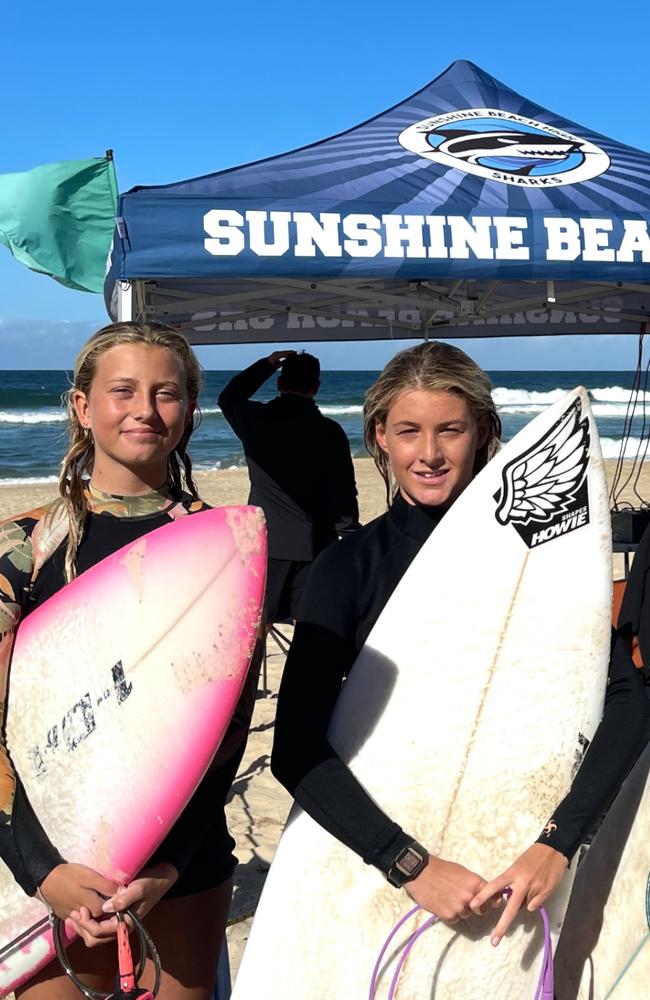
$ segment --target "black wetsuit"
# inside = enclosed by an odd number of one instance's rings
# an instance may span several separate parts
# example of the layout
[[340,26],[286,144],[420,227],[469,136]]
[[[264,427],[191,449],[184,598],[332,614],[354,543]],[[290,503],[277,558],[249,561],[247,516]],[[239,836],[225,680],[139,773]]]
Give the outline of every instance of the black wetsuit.
[[340,425],[322,415],[313,399],[286,391],[266,404],[249,399],[277,371],[267,359],[262,359],[232,378],[217,400],[225,417],[244,446],[251,484],[249,502],[262,508],[267,519],[269,568],[267,583],[267,621],[279,620],[289,615],[295,618],[308,570],[315,556],[340,535],[359,528],[356,484],[348,440]]
[[[167,896],[188,895],[220,884],[230,877],[237,862],[231,851],[235,845],[226,828],[224,805],[244,751],[257,682],[256,675],[250,675],[229,730],[207,774],[179,819],[150,861],[172,863],[181,875]],[[4,523],[3,528],[15,538],[16,545],[1,552],[0,561],[0,610],[19,605],[21,620],[64,586],[65,540],[42,566],[31,588],[30,581],[32,562],[32,535],[43,514],[42,509]],[[48,840],[30,806],[18,775],[14,774],[15,796],[0,803],[0,856],[26,893],[31,895],[53,868],[63,861],[55,845]],[[90,513],[76,559],[77,573],[81,574],[105,557],[152,530],[170,522],[172,502],[158,494],[150,494],[152,505],[164,508],[136,516],[112,513],[106,508],[100,513]],[[189,515],[208,506],[185,495],[181,502]],[[98,507],[120,509],[121,497],[97,501],[97,493],[94,501]],[[147,510],[146,497],[125,499],[132,507]],[[52,676],[43,679],[43,696],[47,698],[47,683],[55,683]],[[52,663],[52,671],[65,670],[65,663]],[[9,604],[8,583],[17,601]],[[173,567],[170,567],[170,587],[173,583]]]
[[[272,763],[273,772],[306,811],[328,831],[385,874],[401,849],[414,839],[376,805],[327,741],[327,727],[344,679],[386,603],[408,566],[440,519],[441,513],[433,508],[412,507],[398,497],[389,512],[321,554],[312,567],[281,686]],[[554,813],[552,833],[540,835],[539,841],[555,848],[570,859],[609,804],[641,746],[647,714],[642,682],[621,639],[614,646],[604,716],[571,789]],[[471,623],[471,608],[467,608],[467,620]]]
[[642,660],[645,666],[646,677],[650,674],[650,527],[644,533],[637,547],[621,605],[618,622],[619,631],[627,638],[637,637]]

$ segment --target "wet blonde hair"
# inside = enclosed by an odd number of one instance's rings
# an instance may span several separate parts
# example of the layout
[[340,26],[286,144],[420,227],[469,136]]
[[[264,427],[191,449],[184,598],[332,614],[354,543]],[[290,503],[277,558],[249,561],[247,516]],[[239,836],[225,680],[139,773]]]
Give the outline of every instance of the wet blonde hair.
[[468,355],[458,348],[447,343],[434,341],[423,343],[400,352],[386,365],[376,382],[366,391],[364,402],[364,442],[386,484],[386,496],[388,505],[395,486],[388,456],[377,441],[376,430],[378,425],[385,426],[390,409],[403,392],[413,390],[427,390],[433,392],[446,392],[464,398],[475,421],[487,416],[489,429],[486,443],[477,451],[474,469],[475,475],[500,448],[501,422],[491,395],[492,385],[488,376]]
[[[91,431],[81,426],[73,402],[74,392],[81,391],[88,397],[100,357],[114,347],[125,344],[167,348],[174,356],[185,373],[185,386],[190,403],[197,403],[202,381],[200,365],[191,347],[183,336],[171,328],[161,324],[143,324],[123,321],[105,326],[92,336],[84,346],[76,359],[72,384],[64,397],[67,409],[70,444],[62,462],[59,480],[59,495],[68,515],[69,529],[65,563],[65,577],[67,582],[74,578],[77,549],[82,538],[88,511],[84,493],[86,482],[94,468],[95,448]],[[197,489],[192,477],[192,463],[186,447],[198,421],[190,420],[187,425],[179,442],[167,459],[167,482],[173,496],[179,496],[184,488],[198,500]]]

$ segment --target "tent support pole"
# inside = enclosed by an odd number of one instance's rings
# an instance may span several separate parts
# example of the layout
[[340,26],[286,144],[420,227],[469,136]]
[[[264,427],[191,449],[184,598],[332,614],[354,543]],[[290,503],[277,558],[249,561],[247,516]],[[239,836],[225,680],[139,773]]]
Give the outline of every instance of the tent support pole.
[[145,281],[136,281],[132,283],[133,290],[133,294],[135,302],[134,318],[137,322],[146,323],[147,319],[146,306],[146,296]]
[[133,313],[132,284],[130,282],[120,281],[118,284],[118,295],[117,312],[118,322],[128,322],[132,321]]

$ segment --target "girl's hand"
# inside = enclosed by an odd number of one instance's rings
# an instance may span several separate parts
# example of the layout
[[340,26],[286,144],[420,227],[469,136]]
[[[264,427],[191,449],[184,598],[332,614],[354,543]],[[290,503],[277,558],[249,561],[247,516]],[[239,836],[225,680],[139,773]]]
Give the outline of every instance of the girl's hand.
[[405,885],[405,889],[414,901],[447,923],[453,923],[460,919],[471,915],[469,905],[485,884],[485,879],[459,864],[447,861],[430,855],[427,866],[418,877]]
[[559,852],[547,845],[536,843],[531,846],[505,871],[499,876],[486,883],[471,901],[470,906],[473,913],[480,914],[487,901],[501,893],[506,887],[510,887],[512,891],[491,938],[491,944],[496,947],[508,929],[524,902],[529,913],[537,910],[553,893],[566,873],[568,866],[568,859]]
[[68,918],[72,912],[82,907],[95,917],[101,916],[103,905],[107,897],[111,897],[119,888],[118,883],[105,878],[93,870],[83,865],[63,863],[54,868],[42,882],[37,893],[40,897],[62,920]]
[[158,864],[144,869],[128,886],[117,887],[113,895],[102,904],[101,914],[105,919],[93,919],[93,915],[84,906],[72,913],[70,919],[70,924],[83,939],[88,947],[94,947],[116,937],[118,924],[117,918],[109,915],[130,908],[138,918],[142,919],[174,884],[179,876],[175,867],[169,864]]

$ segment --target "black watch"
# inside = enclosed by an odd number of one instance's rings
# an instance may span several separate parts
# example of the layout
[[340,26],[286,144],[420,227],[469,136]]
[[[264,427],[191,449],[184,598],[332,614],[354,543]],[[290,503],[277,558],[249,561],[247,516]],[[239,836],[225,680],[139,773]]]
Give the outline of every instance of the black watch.
[[391,865],[386,875],[387,880],[393,887],[400,888],[417,877],[427,865],[429,858],[427,850],[419,842],[413,841],[401,850]]

